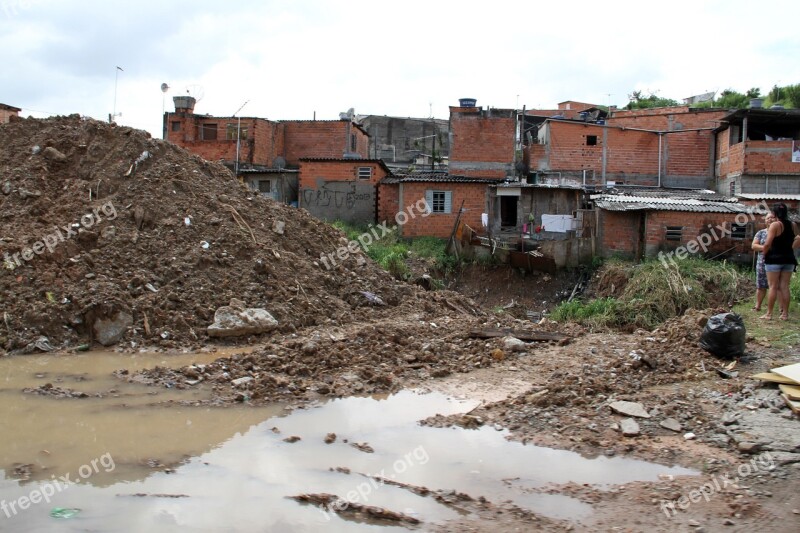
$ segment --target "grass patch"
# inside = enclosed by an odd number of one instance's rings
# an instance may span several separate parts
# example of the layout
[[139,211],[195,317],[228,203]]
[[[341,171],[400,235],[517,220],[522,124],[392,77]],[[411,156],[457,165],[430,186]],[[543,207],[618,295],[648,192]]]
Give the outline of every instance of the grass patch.
[[665,267],[661,262],[654,260],[639,264],[616,260],[607,261],[598,272],[595,291],[600,298],[585,303],[575,302],[563,303],[555,309],[552,315],[556,320],[570,320],[597,326],[652,329],[670,318],[681,315],[689,308],[701,309],[720,306],[728,307],[748,293],[753,285],[743,273],[727,263],[690,258]]

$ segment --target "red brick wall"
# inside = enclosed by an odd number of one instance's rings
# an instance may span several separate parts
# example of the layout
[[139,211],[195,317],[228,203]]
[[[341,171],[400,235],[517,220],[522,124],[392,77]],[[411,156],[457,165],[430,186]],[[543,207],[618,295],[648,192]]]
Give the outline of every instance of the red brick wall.
[[[464,211],[460,219],[477,231],[481,229],[481,213],[486,212],[486,202],[488,185],[480,183],[402,183],[402,197],[400,201],[400,209],[407,211],[410,206],[416,217],[408,219],[407,223],[401,227],[400,234],[404,237],[433,236],[443,238],[447,238],[451,235],[462,201],[464,201]],[[425,191],[430,189],[440,191],[452,191],[452,214],[431,214],[425,218],[420,215],[415,206],[419,200],[425,200]]]
[[[236,161],[236,139],[226,140],[227,124],[238,124],[237,118],[227,117],[205,117],[196,115],[169,114],[169,122],[167,126],[167,139],[175,144],[184,148],[209,161],[216,161],[223,160],[231,162]],[[247,128],[247,139],[240,140],[239,161],[262,165],[271,166],[277,154],[273,142],[275,135],[275,124],[265,119],[251,118],[242,118],[240,128]],[[204,124],[217,124],[217,140],[202,140],[200,130]],[[172,123],[177,121],[181,123],[179,131],[172,131]]]
[[610,257],[616,255],[620,255],[631,258],[636,257],[639,238],[639,228],[640,212],[621,212],[600,210],[600,224],[598,230],[600,243],[599,252],[604,257]]
[[[451,134],[450,161],[452,174],[476,177],[505,177],[508,172],[505,168],[499,168],[499,165],[513,166],[515,150],[515,142],[516,120],[514,110],[482,110],[482,108],[470,108],[450,107],[450,130]],[[472,164],[475,168],[461,168],[460,163],[466,164],[473,163],[491,163],[493,168],[487,168]]]
[[782,174],[780,175],[792,174],[797,175],[800,171],[800,164],[791,162],[792,141],[747,141],[744,144],[745,148],[744,161],[744,173],[749,174]]
[[732,174],[738,174],[742,173],[744,166],[744,143],[740,143],[730,146],[729,141],[729,131],[726,130],[716,135],[716,173],[717,177],[727,177]]
[[558,104],[558,110],[567,110],[571,111],[578,112],[582,111],[586,109],[598,107],[597,105],[593,104],[586,103],[574,101],[566,101]]
[[[724,236],[717,226],[722,225],[727,228],[736,221],[736,215],[727,213],[699,213],[672,211],[646,211],[645,242],[647,256],[656,256],[659,251],[667,252],[692,241],[696,241],[701,234],[707,233],[712,237],[712,241],[707,247],[708,252],[699,251],[695,256],[712,255],[723,253],[749,253],[752,240],[752,230],[744,240],[733,239],[728,236]],[[639,217],[642,212],[630,213],[601,210],[600,235],[600,253],[607,258],[615,254],[635,256],[637,244],[639,240]],[[668,226],[683,226],[682,238],[680,242],[666,240],[666,230]],[[756,222],[755,230],[761,223],[761,216],[752,219],[748,216],[747,220]],[[719,238],[713,238],[715,233]]]
[[[317,179],[321,178],[327,181],[357,181],[375,185],[387,175],[382,165],[376,161],[356,160],[342,160],[338,161],[300,161],[299,184],[300,188],[317,189]],[[369,180],[358,180],[358,167],[371,167],[373,177]]]
[[377,218],[378,222],[388,221],[394,225],[394,218],[396,214],[400,209],[399,202],[399,184],[380,184],[378,187],[378,213]]
[[283,124],[285,156],[288,164],[293,166],[298,165],[301,158],[342,158],[345,152],[353,152],[349,135],[353,133],[356,137],[356,152],[364,158],[368,158],[368,136],[360,129],[345,121],[287,121],[280,123]]

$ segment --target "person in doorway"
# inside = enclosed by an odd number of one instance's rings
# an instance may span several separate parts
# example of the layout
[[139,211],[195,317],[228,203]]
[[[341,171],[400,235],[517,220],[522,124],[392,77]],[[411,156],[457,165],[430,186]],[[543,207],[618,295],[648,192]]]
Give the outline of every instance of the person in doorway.
[[768,290],[768,284],[764,260],[763,247],[766,240],[769,226],[777,219],[770,211],[764,218],[766,227],[758,231],[755,235],[751,246],[752,250],[757,251],[756,270],[756,303],[752,310],[761,311],[762,304]]
[[776,219],[768,228],[767,238],[763,246],[765,265],[769,288],[767,298],[767,312],[760,318],[768,320],[772,318],[772,313],[776,299],[779,303],[781,320],[787,320],[788,316],[790,300],[789,286],[792,273],[796,270],[797,262],[793,249],[798,248],[797,230],[788,218],[788,210],[785,204],[777,203],[772,206],[772,213]]

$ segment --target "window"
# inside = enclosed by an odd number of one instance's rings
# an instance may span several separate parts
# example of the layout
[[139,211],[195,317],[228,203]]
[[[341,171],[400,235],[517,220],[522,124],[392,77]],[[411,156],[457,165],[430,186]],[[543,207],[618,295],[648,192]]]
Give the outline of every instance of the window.
[[735,179],[731,181],[730,186],[730,190],[729,192],[730,196],[735,196],[736,194],[736,183]]
[[200,136],[201,140],[217,140],[217,123],[204,123],[201,125]]
[[238,123],[229,123],[226,127],[226,140],[237,140],[237,129],[239,134],[238,138],[241,140],[247,139],[248,135],[248,129],[245,125],[240,127]]
[[440,214],[448,214],[452,212],[452,191],[444,191],[426,190],[426,202],[431,213]]
[[683,227],[681,226],[667,226],[666,230],[666,234],[665,238],[669,241],[681,241],[682,237]]
[[361,180],[367,180],[371,179],[372,175],[372,168],[370,167],[358,167],[358,179]]
[[259,180],[258,183],[258,191],[263,194],[269,194],[272,192],[271,189],[271,181],[269,180]]
[[356,134],[351,134],[351,151],[354,152],[357,150]]
[[171,131],[176,132],[177,132],[181,130],[181,125],[180,121],[172,121],[171,124]]
[[736,240],[745,240],[747,233],[747,224],[733,223],[731,226],[731,239]]
[[596,135],[587,135],[586,138],[586,145],[589,146],[596,146],[597,144],[597,140],[598,140]]

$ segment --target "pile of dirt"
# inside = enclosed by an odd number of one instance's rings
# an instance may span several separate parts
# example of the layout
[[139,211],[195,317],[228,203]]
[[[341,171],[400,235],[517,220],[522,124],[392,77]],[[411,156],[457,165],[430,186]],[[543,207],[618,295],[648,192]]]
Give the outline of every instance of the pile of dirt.
[[[273,315],[282,334],[315,325],[334,325],[390,316],[418,308],[423,303],[441,306],[421,289],[398,282],[357,251],[328,271],[319,258],[335,252],[347,243],[342,233],[301,210],[283,205],[249,191],[222,165],[206,161],[169,143],[153,139],[145,132],[74,116],[39,119],[24,119],[0,126],[0,257],[4,263],[0,273],[0,352],[25,353],[48,347],[70,347],[97,340],[108,346],[118,342],[127,348],[197,346],[209,340],[206,329],[213,322],[215,311],[235,298],[251,308],[264,308]],[[452,294],[450,300],[464,300]]]

